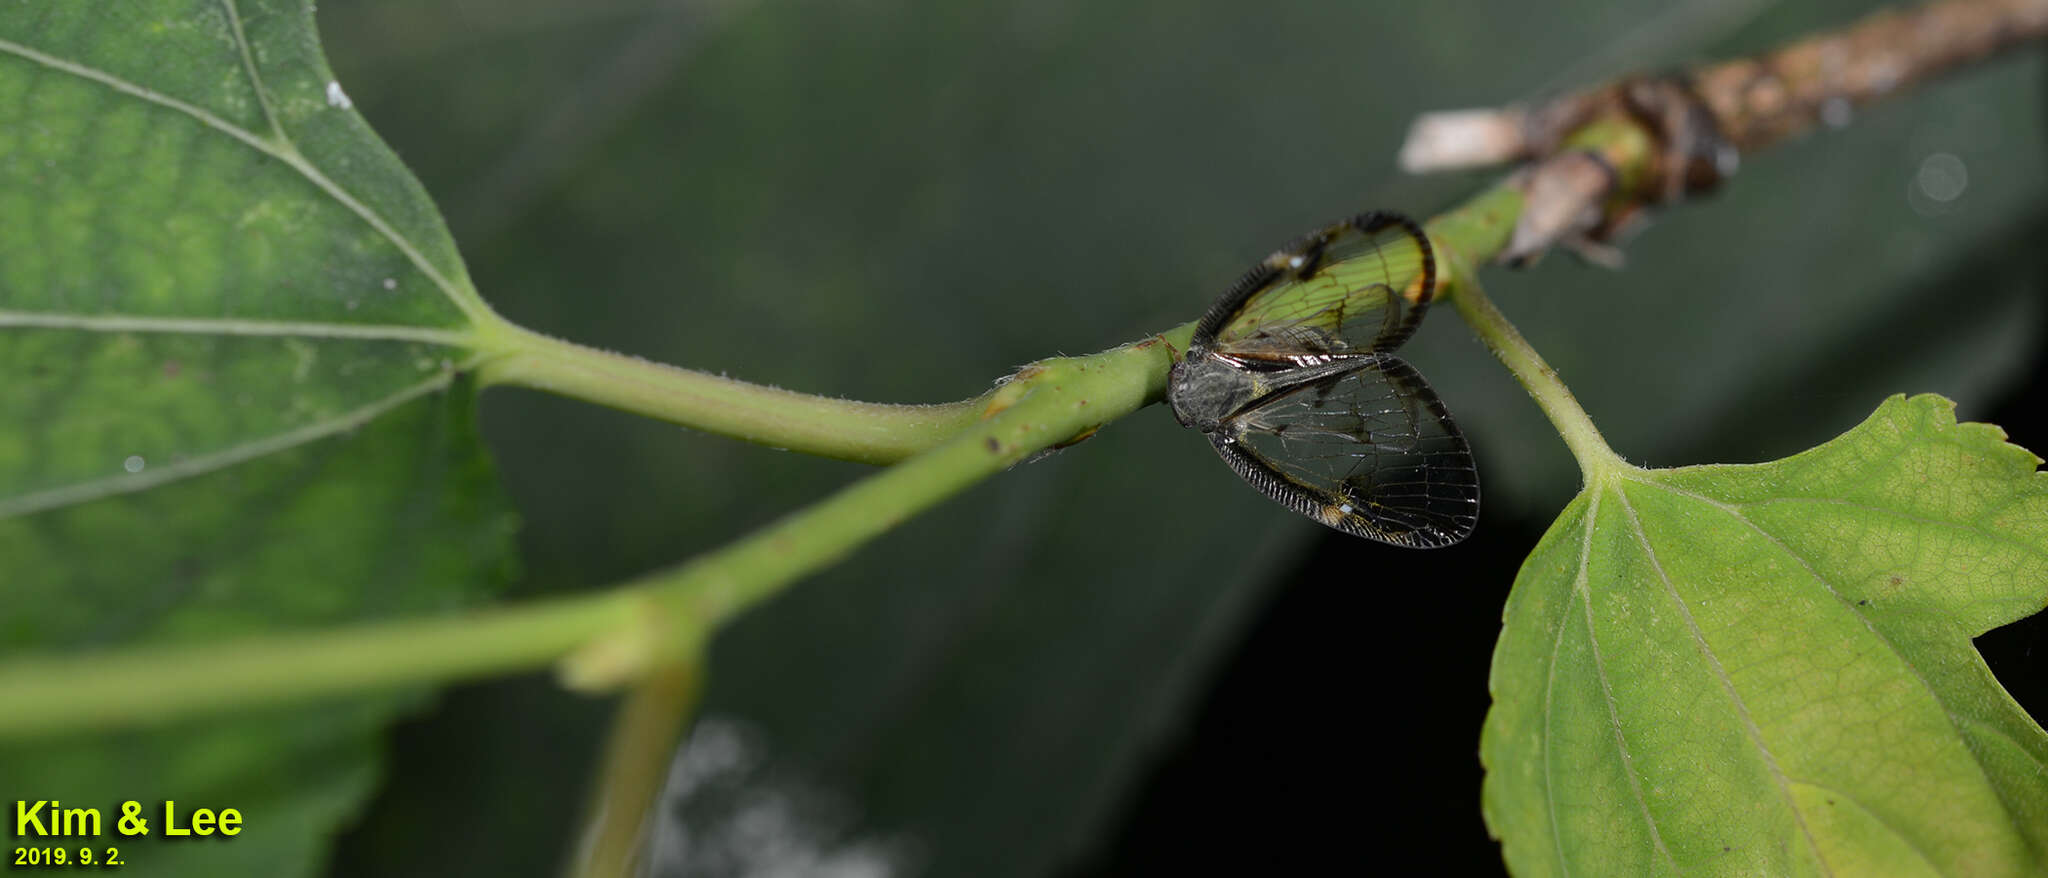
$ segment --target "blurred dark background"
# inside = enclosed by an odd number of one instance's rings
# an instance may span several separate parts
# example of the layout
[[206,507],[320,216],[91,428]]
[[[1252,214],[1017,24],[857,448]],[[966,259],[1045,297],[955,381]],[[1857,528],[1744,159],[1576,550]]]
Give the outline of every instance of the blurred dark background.
[[[1244,266],[1304,229],[1366,207],[1435,214],[1490,177],[1400,178],[1391,158],[1415,113],[1510,101],[1619,74],[1753,52],[1875,9],[1874,2],[1428,3],[830,0],[349,0],[320,7],[329,56],[349,95],[441,203],[483,292],[514,321],[591,344],[806,391],[904,403],[969,397],[1024,361],[1105,348],[1193,318]],[[1480,534],[1450,551],[1405,552],[1327,533],[1248,490],[1162,410],[1141,411],[1074,449],[991,480],[792,591],[721,636],[692,757],[673,779],[655,852],[664,874],[1103,875],[1366,862],[1426,850],[1446,874],[1499,874],[1499,857],[1479,818],[1477,744],[1501,604],[1518,562],[1576,486],[1568,455],[1527,398],[1447,313],[1409,347],[1476,443],[1487,493]],[[1570,384],[1618,450],[1643,464],[1742,462],[1785,455],[1847,430],[1892,392],[1940,391],[2033,450],[2048,448],[2042,293],[2048,286],[2048,70],[2038,51],[1998,61],[1863,113],[1849,126],[1751,157],[1722,193],[1659,218],[1614,273],[1555,256],[1530,271],[1492,274],[1492,294]],[[488,395],[484,425],[526,522],[521,597],[593,588],[709,550],[863,475],[865,468],[771,451],[521,391]],[[534,678],[458,688],[394,735],[384,791],[334,854],[337,874],[553,874],[566,853],[608,708]],[[2048,707],[2048,629],[2036,618],[1979,640],[1999,677],[2039,718]]]

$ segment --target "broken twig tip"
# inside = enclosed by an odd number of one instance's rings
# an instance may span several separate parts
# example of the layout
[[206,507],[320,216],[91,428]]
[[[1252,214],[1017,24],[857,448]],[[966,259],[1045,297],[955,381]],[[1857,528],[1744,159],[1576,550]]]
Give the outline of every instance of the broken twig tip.
[[1511,107],[1429,112],[1418,116],[1412,124],[1398,156],[1399,167],[1406,173],[1418,174],[1502,164],[1527,157],[1529,150],[1524,111]]

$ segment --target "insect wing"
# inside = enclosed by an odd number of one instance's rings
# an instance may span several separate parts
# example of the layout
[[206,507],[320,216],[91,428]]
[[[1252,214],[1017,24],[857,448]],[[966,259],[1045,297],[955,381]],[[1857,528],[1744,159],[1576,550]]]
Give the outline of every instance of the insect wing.
[[1211,438],[1220,454],[1246,480],[1282,504],[1347,533],[1401,546],[1424,548],[1452,545],[1469,535],[1476,524],[1479,495],[1477,473],[1470,449],[1445,407],[1414,368],[1390,355],[1361,360],[1358,368],[1280,391],[1230,418]]
[[1322,354],[1389,352],[1412,335],[1435,291],[1435,261],[1427,237],[1413,221],[1392,213],[1371,213],[1306,236],[1268,258],[1219,301],[1199,326],[1194,340],[1224,354],[1247,360],[1310,362]]

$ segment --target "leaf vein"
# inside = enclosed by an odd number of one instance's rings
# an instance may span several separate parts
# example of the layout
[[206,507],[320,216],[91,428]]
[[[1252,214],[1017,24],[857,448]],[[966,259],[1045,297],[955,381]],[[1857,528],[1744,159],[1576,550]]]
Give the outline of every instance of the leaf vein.
[[432,378],[410,386],[372,403],[328,419],[138,473],[112,476],[0,500],[0,520],[144,490],[217,471],[357,427],[407,402],[449,386],[462,367],[445,369]]
[[[1738,505],[1720,502],[1711,497],[1647,481],[1636,479],[1641,484],[1670,491],[1718,509],[1757,534],[1797,564],[1861,623],[1870,634],[1894,656],[1925,692],[1941,707],[1945,718],[1963,742],[1971,740],[1963,726],[1970,725],[1982,727],[2018,744],[2001,729],[1955,712],[1938,687],[1934,686],[1906,656],[1892,639],[1887,636],[1812,563],[1798,551],[1742,513]],[[2011,813],[2011,805],[1982,762],[1973,758],[1972,764]],[[1925,860],[1926,855],[1913,840],[1896,833]],[[2046,770],[2048,766],[2028,749],[2022,747],[2022,751]],[[1800,782],[1839,793],[1840,791],[1809,781]]]
[[244,70],[256,95],[257,101],[274,136],[281,142],[289,144],[291,140],[280,123],[270,96],[257,71],[252,50],[246,38],[237,3],[233,0],[220,0],[239,52]]
[[297,337],[407,341],[455,347],[470,347],[471,339],[467,334],[456,331],[398,325],[358,324],[201,318],[158,317],[110,314],[100,315],[75,315],[46,312],[0,311],[0,327],[38,328],[98,332],[129,332],[225,335],[263,337]]
[[1847,506],[1858,510],[1885,515],[1919,524],[1969,532],[1999,544],[2018,549],[2035,556],[2048,556],[2040,547],[1984,528],[1965,523],[1920,517],[1900,510],[1871,506],[1840,498],[1810,497],[1780,497],[1766,499],[1747,504],[1734,504],[1759,506],[1783,503],[1810,503]]
[[1696,648],[1707,662],[1742,722],[1745,733],[1757,749],[1778,790],[1823,874],[1832,875],[1832,870],[1790,792],[1787,779],[1750,713],[1745,702],[1700,629],[1688,606],[1680,595],[1649,541],[1638,515],[1623,489],[1617,488],[1616,493],[1628,517],[1638,543],[1651,567],[1655,571],[1674,607],[1684,621]]
[[1587,634],[1597,676],[1600,683],[1624,777],[1628,780],[1632,793],[1650,833],[1653,846],[1676,871],[1681,871],[1665,843],[1643,792],[1639,773],[1634,767],[1618,712],[1613,686],[1606,669],[1594,625],[1594,613],[1590,598],[1589,572],[1593,533],[1602,491],[1596,490],[1593,494],[1587,515],[1588,524],[1584,531],[1579,569],[1573,588],[1583,606],[1588,630]]
[[352,212],[388,241],[471,321],[496,319],[486,304],[474,292],[457,286],[437,269],[413,243],[372,210],[351,195],[303,157],[289,139],[281,137],[275,140],[260,136],[202,108],[87,65],[64,59],[13,41],[0,38],[0,53],[5,53],[100,84],[113,90],[184,114],[292,168],[319,189]]
[[[1553,709],[1556,672],[1563,639],[1567,628],[1566,617],[1561,613],[1557,622],[1551,655],[1547,667],[1542,709],[1543,725],[1542,778],[1554,850],[1562,876],[1570,876],[1570,869],[1561,835],[1553,774],[1555,762],[1552,756],[1555,736],[1552,724],[1555,714]],[[1587,517],[1586,539],[1590,540],[1593,518],[1589,510]],[[1579,578],[1583,578],[1585,572],[1584,563],[1585,559],[1582,554]]]
[[1926,868],[1927,873],[1939,875],[1945,873],[1912,838],[1908,836],[1876,810],[1864,805],[1858,797],[1835,787],[1806,779],[1792,779],[1791,782],[1827,793],[1853,804],[1864,814],[1889,831],[1894,837],[1904,841],[1907,847]]

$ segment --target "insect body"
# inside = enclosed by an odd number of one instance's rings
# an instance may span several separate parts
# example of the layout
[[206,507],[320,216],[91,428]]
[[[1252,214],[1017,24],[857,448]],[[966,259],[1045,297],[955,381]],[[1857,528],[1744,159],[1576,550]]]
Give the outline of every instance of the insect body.
[[1476,522],[1479,483],[1469,447],[1449,413],[1418,372],[1391,353],[1416,329],[1435,292],[1435,263],[1428,237],[1411,219],[1376,211],[1320,230],[1269,256],[1222,296],[1200,321],[1188,350],[1172,369],[1167,396],[1179,422],[1204,432],[1224,460],[1245,480],[1281,504],[1346,533],[1396,545],[1424,548],[1452,545],[1470,534]]

